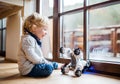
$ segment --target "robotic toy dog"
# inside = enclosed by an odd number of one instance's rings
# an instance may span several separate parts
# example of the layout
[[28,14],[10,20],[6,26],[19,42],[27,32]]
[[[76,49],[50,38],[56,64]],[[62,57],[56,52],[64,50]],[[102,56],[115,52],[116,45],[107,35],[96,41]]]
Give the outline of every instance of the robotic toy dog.
[[90,66],[90,62],[88,62],[84,60],[80,57],[80,49],[78,48],[73,50],[73,51],[69,48],[65,48],[61,47],[60,49],[60,53],[61,53],[70,57],[71,58],[71,62],[67,64],[64,65],[61,69],[62,74],[65,74],[69,72],[69,70],[73,70],[76,77],[77,75],[77,77],[81,76],[81,75],[85,68],[88,68]]

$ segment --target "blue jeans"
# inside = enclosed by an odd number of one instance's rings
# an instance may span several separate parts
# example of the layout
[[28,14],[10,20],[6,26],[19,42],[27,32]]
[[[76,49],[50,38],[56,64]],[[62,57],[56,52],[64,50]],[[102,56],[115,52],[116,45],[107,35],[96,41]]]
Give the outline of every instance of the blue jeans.
[[50,75],[52,75],[50,74],[54,71],[53,70],[58,68],[58,64],[55,62],[51,62],[51,64],[44,64],[46,63],[39,64],[35,64],[35,65],[30,73],[27,74],[27,76],[34,77],[46,77]]

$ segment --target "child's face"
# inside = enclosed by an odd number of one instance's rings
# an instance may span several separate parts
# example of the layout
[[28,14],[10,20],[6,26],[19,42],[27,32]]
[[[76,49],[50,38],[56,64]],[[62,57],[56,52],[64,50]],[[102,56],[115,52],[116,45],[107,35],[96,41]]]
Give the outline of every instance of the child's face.
[[35,26],[34,25],[32,29],[34,34],[40,39],[42,39],[47,33],[48,26],[39,27]]

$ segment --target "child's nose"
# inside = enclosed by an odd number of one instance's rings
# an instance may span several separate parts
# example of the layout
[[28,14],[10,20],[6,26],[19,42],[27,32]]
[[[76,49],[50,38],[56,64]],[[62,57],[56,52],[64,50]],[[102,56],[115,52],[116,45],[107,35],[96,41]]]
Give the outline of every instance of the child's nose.
[[47,30],[45,33],[46,34],[48,34]]
[[47,32],[45,32],[45,35],[47,35]]

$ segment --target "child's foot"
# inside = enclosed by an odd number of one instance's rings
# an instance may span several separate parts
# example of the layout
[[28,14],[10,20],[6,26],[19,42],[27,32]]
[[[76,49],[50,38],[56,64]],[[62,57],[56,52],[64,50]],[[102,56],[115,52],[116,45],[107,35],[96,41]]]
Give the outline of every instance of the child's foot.
[[55,69],[59,68],[58,67],[58,63],[56,62],[52,62],[54,70]]

